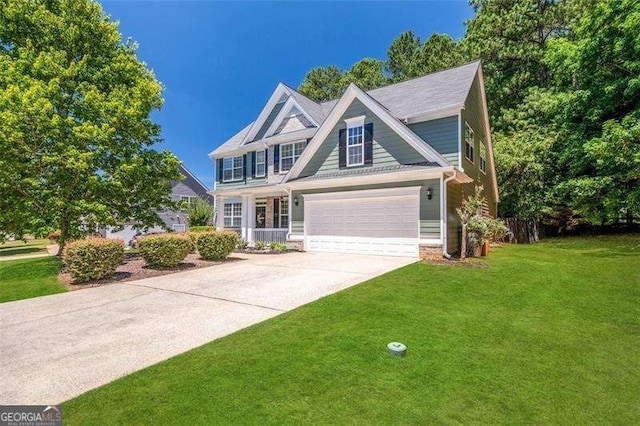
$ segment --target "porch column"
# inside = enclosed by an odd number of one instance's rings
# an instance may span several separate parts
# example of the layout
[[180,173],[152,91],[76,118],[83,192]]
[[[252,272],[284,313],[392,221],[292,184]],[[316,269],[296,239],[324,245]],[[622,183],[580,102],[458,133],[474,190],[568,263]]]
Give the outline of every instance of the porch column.
[[225,201],[223,197],[219,195],[216,195],[215,198],[216,210],[215,215],[216,213],[216,226],[218,230],[222,230],[224,227],[224,201]]
[[253,230],[255,227],[255,203],[253,195],[242,195],[242,204],[241,227],[241,238],[242,238],[248,241],[253,238]]
[[253,195],[249,195],[246,202],[247,210],[246,214],[247,216],[247,234],[246,239],[250,245],[253,245],[254,240],[255,218],[256,214],[255,213],[255,198]]

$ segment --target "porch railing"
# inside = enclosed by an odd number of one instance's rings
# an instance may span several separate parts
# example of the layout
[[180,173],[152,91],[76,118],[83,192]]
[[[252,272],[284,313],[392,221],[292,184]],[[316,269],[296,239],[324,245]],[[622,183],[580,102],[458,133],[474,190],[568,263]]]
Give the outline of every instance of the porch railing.
[[285,244],[286,240],[288,231],[287,229],[269,228],[260,228],[254,230],[254,236],[253,240],[268,243],[276,242]]

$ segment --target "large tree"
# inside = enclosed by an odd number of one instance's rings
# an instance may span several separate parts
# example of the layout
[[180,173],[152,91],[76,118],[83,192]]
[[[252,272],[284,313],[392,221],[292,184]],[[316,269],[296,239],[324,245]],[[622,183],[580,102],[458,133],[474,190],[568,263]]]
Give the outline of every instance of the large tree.
[[161,140],[159,126],[150,119],[150,113],[162,105],[162,86],[136,55],[136,45],[129,41],[123,42],[116,23],[112,22],[97,3],[87,0],[4,0],[0,9],[0,203],[0,233],[18,235],[28,232],[38,234],[59,228],[62,242],[100,226],[115,225],[131,219],[149,225],[161,222],[154,210],[172,206],[169,196],[171,181],[179,179],[178,160],[170,152],[153,150],[153,145]]

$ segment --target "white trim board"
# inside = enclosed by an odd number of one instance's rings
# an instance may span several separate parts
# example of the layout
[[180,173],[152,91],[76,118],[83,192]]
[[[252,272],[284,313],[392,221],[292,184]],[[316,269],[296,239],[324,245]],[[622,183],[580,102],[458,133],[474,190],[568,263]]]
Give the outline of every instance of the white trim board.
[[302,155],[283,180],[285,182],[299,176],[304,167],[316,153],[319,147],[325,140],[329,133],[340,120],[347,109],[355,99],[359,100],[374,114],[406,141],[420,154],[429,161],[438,163],[441,167],[448,167],[452,165],[434,149],[425,142],[406,126],[395,118],[376,101],[355,85],[351,83],[309,143]]
[[306,203],[316,201],[337,201],[361,199],[382,198],[408,197],[419,196],[421,188],[420,186],[414,186],[410,187],[404,187],[386,188],[365,190],[345,191],[330,192],[313,194],[302,194],[303,197]]
[[314,126],[318,127],[319,125],[311,116],[308,112],[304,110],[296,100],[290,95],[287,101],[265,133],[264,138],[272,137],[273,135],[283,120],[290,115],[290,112],[295,108],[303,114]]

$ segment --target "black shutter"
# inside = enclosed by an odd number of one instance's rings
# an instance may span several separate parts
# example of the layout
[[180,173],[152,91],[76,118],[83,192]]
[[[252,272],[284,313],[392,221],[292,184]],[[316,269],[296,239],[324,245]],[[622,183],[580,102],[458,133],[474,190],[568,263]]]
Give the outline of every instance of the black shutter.
[[373,164],[373,123],[369,123],[364,126],[364,164],[369,165]]
[[339,156],[339,168],[345,168],[347,164],[346,153],[346,129],[340,129],[339,132],[339,148],[338,152]]
[[266,147],[264,156],[265,162],[265,176],[268,176],[268,168],[269,160],[268,162],[269,156],[268,157],[269,152],[268,147],[267,149]]
[[221,158],[216,160],[216,164],[217,180],[218,182],[222,182],[223,178],[223,158],[222,160]]
[[275,174],[279,173],[279,169],[280,151],[280,146],[279,145],[275,145],[274,148],[274,172]]
[[279,215],[280,199],[278,198],[274,198],[273,201],[274,205],[273,209],[274,213],[274,219],[273,228],[279,228],[279,219],[280,213]]
[[251,153],[251,176],[254,177],[256,176],[255,172],[256,168],[256,153],[257,152],[253,151]]
[[247,176],[247,156],[245,153],[243,156],[243,178],[246,182]]

